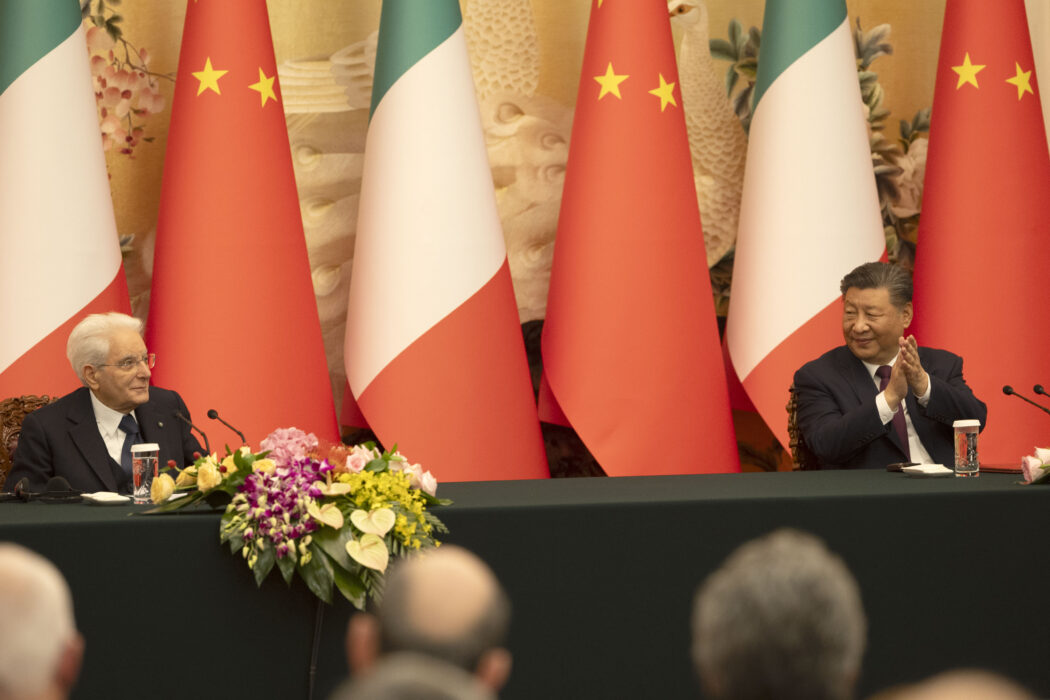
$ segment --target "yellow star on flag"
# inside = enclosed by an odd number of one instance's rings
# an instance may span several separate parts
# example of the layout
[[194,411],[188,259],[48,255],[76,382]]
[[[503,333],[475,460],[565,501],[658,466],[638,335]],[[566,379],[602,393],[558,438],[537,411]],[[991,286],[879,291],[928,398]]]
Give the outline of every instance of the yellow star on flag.
[[600,76],[594,76],[594,80],[598,82],[601,87],[600,93],[597,99],[601,99],[607,94],[612,94],[619,99],[622,99],[619,88],[620,83],[627,79],[630,75],[617,75],[614,71],[611,62],[609,62],[606,73]]
[[265,106],[268,99],[273,99],[276,103],[276,97],[273,86],[275,77],[267,77],[261,67],[259,69],[259,81],[248,88],[259,92],[261,96],[261,105]]
[[668,103],[677,107],[673,92],[676,83],[667,83],[662,74],[658,74],[660,86],[647,92],[653,95],[659,97],[661,102],[660,106],[663,113]]
[[984,69],[986,65],[978,65],[972,64],[968,53],[966,51],[963,64],[958,66],[952,66],[952,68],[959,76],[957,84],[957,90],[967,83],[972,84],[975,88],[979,87],[977,81],[977,73]]
[[1019,64],[1015,62],[1016,76],[1006,79],[1006,82],[1015,85],[1018,91],[1018,100],[1022,99],[1025,92],[1035,95],[1030,83],[1031,71],[1023,72]]
[[193,72],[192,75],[199,80],[199,86],[197,96],[199,96],[207,89],[211,89],[217,94],[221,94],[218,83],[219,79],[229,71],[223,70],[216,70],[213,68],[209,57],[208,56],[204,69],[198,72]]

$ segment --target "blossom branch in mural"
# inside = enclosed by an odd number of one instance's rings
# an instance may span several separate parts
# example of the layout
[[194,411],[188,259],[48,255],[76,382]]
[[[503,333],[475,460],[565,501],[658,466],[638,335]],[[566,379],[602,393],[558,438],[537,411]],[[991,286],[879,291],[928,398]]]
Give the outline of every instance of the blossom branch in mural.
[[124,36],[121,25],[123,17],[113,9],[120,0],[90,0],[83,8],[83,17],[90,25],[87,30],[87,45],[91,56],[90,63],[99,115],[104,150],[115,150],[132,158],[135,147],[142,141],[153,141],[145,133],[144,118],[164,110],[166,102],[160,90],[160,80],[175,81],[171,75],[153,72],[149,69],[150,55],[146,48],[138,48]]

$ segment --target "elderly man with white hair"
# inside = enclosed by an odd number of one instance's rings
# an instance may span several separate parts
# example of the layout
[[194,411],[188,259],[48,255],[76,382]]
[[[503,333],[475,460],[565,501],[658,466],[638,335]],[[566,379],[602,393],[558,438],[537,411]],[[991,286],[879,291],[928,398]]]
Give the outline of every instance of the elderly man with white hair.
[[14,544],[0,544],[0,698],[7,700],[67,697],[78,675],[82,657],[83,641],[75,627],[71,594],[65,581],[55,566],[39,555]]
[[160,446],[159,462],[162,466],[172,459],[181,467],[192,463],[202,449],[188,427],[189,411],[177,392],[150,386],[151,371],[157,358],[148,352],[141,335],[142,323],[137,318],[116,312],[86,316],[71,332],[67,345],[67,357],[84,386],[26,416],[5,487],[9,490],[25,478],[24,488],[41,491],[51,477],[62,476],[73,489],[86,492],[103,491],[128,492],[131,488],[130,446],[137,443],[155,443]]
[[857,582],[842,561],[812,535],[792,530],[781,530],[742,545],[703,583],[696,596],[693,620],[693,659],[707,695],[718,700],[847,700],[853,697],[865,645],[866,623]]

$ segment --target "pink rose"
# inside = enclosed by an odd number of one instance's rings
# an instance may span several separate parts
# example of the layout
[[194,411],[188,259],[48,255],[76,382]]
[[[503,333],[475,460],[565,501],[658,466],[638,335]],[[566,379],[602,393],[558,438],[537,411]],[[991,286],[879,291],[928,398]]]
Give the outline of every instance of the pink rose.
[[422,474],[420,481],[420,488],[425,492],[432,496],[436,496],[436,492],[438,483],[436,479],[429,470]]
[[1021,468],[1026,483],[1032,483],[1035,477],[1039,475],[1042,470],[1040,468],[1042,463],[1040,461],[1037,457],[1027,455],[1022,458]]
[[346,466],[347,470],[353,473],[358,473],[370,462],[377,457],[373,451],[360,445],[355,445],[348,456],[346,462]]

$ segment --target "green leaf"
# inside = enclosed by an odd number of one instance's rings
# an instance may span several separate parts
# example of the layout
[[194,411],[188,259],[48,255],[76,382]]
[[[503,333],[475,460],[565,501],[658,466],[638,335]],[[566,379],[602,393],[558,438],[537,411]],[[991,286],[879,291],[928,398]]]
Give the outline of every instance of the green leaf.
[[761,30],[754,26],[749,29],[749,44],[755,48],[757,56],[757,51],[761,45]]
[[709,41],[710,53],[713,58],[719,59],[732,62],[736,60],[737,56],[733,46],[727,40],[715,38]]
[[309,561],[299,566],[300,574],[311,592],[326,603],[332,604],[331,591],[334,579],[333,568],[328,558],[319,552],[315,552]]
[[730,66],[726,73],[725,83],[726,85],[726,95],[728,96],[732,95],[733,90],[738,82],[739,75],[735,70],[733,66]]
[[190,495],[173,501],[168,501],[144,512],[145,515],[171,512],[185,508],[197,503],[203,499],[204,494],[198,491]]
[[734,65],[734,70],[750,83],[754,83],[757,75],[757,60],[753,59],[745,59]]
[[272,543],[260,543],[256,550],[258,558],[254,567],[253,572],[257,586],[261,586],[262,581],[266,578],[272,569],[275,561],[275,551]]
[[316,545],[326,553],[338,566],[348,570],[356,570],[359,566],[347,555],[346,546],[347,542],[352,538],[347,527],[342,529],[322,528],[312,533],[313,542],[311,546]]
[[[290,584],[296,568],[296,563],[290,555],[286,555],[283,557],[276,557],[276,563],[287,585]],[[296,546],[289,542],[289,547]]]
[[365,471],[376,472],[382,472],[388,469],[388,462],[381,457],[373,460],[367,463],[364,468]]
[[359,610],[364,610],[366,602],[366,588],[360,577],[352,570],[347,570],[332,562],[325,551],[318,550],[317,556],[324,558],[331,563],[334,584],[341,594]]
[[233,495],[225,489],[229,489],[232,491],[233,487],[224,482],[221,486],[216,487],[204,493],[204,500],[215,509],[224,508],[229,505]]
[[[738,48],[741,46],[742,25],[740,23],[735,17],[730,22],[728,26],[729,43]],[[735,52],[739,54],[739,50]]]

